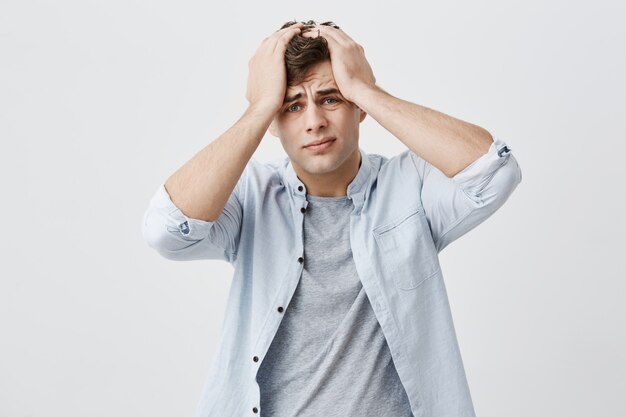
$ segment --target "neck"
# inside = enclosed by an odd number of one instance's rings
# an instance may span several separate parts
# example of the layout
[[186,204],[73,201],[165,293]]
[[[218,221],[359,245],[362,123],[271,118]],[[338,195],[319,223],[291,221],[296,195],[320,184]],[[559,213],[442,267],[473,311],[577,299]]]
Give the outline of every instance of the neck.
[[344,163],[341,167],[334,171],[326,174],[313,175],[305,172],[294,165],[294,170],[299,178],[306,186],[308,195],[323,197],[338,197],[347,195],[347,188],[357,175],[361,165],[361,155],[359,150],[357,149]]

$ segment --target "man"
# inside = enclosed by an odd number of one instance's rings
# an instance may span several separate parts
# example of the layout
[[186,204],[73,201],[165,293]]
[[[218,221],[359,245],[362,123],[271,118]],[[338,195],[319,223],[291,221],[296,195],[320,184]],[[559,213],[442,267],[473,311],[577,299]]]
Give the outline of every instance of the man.
[[[509,147],[482,128],[395,97],[378,87],[362,47],[332,22],[318,23],[290,22],[264,40],[249,63],[247,98],[250,104],[241,118],[225,133],[205,147],[158,188],[144,217],[143,238],[164,257],[175,260],[223,259],[235,267],[217,354],[212,363],[196,416],[426,416],[430,417],[475,416],[457,341],[437,254],[447,245],[478,225],[502,206],[521,180],[521,171]],[[393,158],[367,153],[358,146],[359,124],[369,114],[409,148]],[[264,164],[251,157],[267,130],[279,138],[288,156]]]

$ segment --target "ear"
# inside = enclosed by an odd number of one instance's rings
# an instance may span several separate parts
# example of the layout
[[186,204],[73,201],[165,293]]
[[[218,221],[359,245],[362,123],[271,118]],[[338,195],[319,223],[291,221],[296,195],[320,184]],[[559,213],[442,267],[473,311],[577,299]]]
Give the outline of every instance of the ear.
[[359,108],[360,114],[360,122],[362,122],[365,118],[367,115],[367,113]]

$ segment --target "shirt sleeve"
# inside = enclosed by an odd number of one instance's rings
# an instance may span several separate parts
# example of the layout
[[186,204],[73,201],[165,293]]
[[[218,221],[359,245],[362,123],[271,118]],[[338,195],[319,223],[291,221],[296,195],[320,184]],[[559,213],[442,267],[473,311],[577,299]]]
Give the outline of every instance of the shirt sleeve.
[[422,183],[421,198],[425,214],[428,220],[435,245],[438,253],[449,244],[480,224],[501,207],[521,181],[522,175],[520,167],[509,146],[497,137],[492,135],[493,141],[488,151],[450,179],[438,169],[414,153],[410,152]]
[[159,186],[151,199],[143,217],[142,235],[147,244],[154,249],[162,256],[171,260],[190,260],[211,259],[222,260],[232,263],[236,260],[243,211],[242,204],[243,199],[242,192],[244,175],[242,175],[236,185],[219,217],[214,221],[206,221],[186,216],[172,201],[163,183]]

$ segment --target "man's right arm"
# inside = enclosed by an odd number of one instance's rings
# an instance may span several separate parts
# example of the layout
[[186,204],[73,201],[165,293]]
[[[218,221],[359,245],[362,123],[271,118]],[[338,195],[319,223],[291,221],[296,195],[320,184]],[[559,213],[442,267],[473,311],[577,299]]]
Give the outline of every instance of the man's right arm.
[[174,260],[220,259],[232,263],[236,257],[243,211],[242,202],[242,175],[246,165],[260,142],[273,116],[273,110],[251,106],[232,127],[204,148],[168,178],[166,182],[160,186],[150,202],[144,216],[142,233],[145,241],[165,258]]
[[277,112],[283,104],[287,81],[284,55],[288,44],[294,36],[301,33],[302,23],[297,24],[277,31],[265,38],[250,61],[246,97],[250,104],[243,116],[225,133],[202,150],[178,170],[166,181],[165,187],[174,202],[186,216],[213,222],[219,216],[245,167],[255,151]]
[[275,112],[272,108],[259,106],[249,106],[241,118],[229,129],[219,137],[205,147],[167,179],[164,185],[173,203],[188,217],[208,221],[213,221],[217,220],[243,171],[262,139],[273,118]]
[[286,89],[286,72],[284,55],[288,42],[301,31],[302,23],[277,31],[265,39],[249,62],[249,72],[246,96],[249,106],[242,116],[233,126],[203,149],[171,175],[157,191],[144,215],[143,236],[147,243],[166,258],[177,260],[208,259],[222,259],[232,262],[236,257],[242,218],[241,183],[242,174],[277,112],[282,107]]

